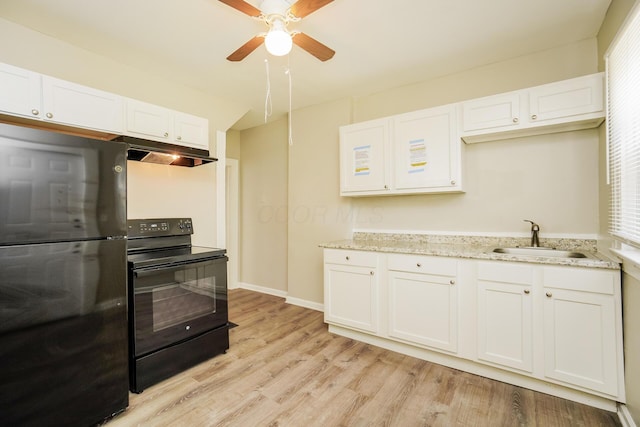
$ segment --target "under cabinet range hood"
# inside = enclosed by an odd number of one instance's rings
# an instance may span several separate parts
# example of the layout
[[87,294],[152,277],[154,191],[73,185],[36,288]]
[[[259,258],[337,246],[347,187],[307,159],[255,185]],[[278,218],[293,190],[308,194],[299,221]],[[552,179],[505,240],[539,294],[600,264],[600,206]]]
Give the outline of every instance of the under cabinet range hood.
[[168,165],[192,167],[210,163],[218,160],[210,156],[207,150],[198,149],[177,145],[143,139],[127,136],[120,136],[114,140],[128,143],[127,160]]

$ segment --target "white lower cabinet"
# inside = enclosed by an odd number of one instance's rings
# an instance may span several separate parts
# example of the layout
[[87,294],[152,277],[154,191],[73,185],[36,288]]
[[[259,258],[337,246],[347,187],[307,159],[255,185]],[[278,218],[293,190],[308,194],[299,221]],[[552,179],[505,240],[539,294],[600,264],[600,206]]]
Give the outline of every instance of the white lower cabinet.
[[620,326],[617,322],[620,307],[614,296],[614,290],[617,285],[615,277],[607,272],[567,268],[563,269],[548,267],[543,269],[544,299],[544,344],[545,354],[544,373],[545,377],[616,396],[618,389],[618,375],[622,367]]
[[374,253],[337,250],[325,250],[324,279],[325,322],[354,328],[373,333],[378,333],[378,302],[379,286],[378,261],[379,255]]
[[388,314],[388,337],[397,339],[428,347],[455,353],[457,349],[458,311],[458,289],[456,285],[457,273],[457,260],[407,255],[388,255],[388,290],[387,294]]
[[554,266],[521,262],[493,261],[404,254],[367,252],[354,250],[324,249],[325,321],[329,324],[360,332],[372,337],[373,342],[407,354],[423,354],[426,359],[441,362],[451,360],[451,365],[465,369],[468,363],[484,367],[483,374],[501,380],[508,374],[523,379],[525,387],[545,384],[543,391],[553,394],[562,388],[613,401],[625,402],[624,385],[620,271],[586,267]]
[[484,361],[529,373],[533,373],[533,297],[532,293],[533,277],[533,267],[523,264],[492,262],[478,262],[477,300],[477,327],[478,359]]

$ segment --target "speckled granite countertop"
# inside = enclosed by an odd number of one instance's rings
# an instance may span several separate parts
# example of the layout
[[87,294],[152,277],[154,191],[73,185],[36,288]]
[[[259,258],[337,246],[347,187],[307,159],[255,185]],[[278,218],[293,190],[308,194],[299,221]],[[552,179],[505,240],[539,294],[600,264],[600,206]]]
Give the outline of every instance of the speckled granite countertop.
[[356,232],[351,240],[344,240],[331,242],[319,245],[324,248],[356,250],[378,252],[411,254],[476,259],[493,260],[582,267],[612,269],[621,269],[619,264],[596,251],[596,240],[586,239],[540,239],[540,246],[564,250],[578,251],[586,255],[586,258],[563,258],[539,256],[529,256],[495,253],[493,249],[499,247],[525,247],[530,245],[529,238],[507,237],[469,236],[406,234],[376,233],[366,233]]

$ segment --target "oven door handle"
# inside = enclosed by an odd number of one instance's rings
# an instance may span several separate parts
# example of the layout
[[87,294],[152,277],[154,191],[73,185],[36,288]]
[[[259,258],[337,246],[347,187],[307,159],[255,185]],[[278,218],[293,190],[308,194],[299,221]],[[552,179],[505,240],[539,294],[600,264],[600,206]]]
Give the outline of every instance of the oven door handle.
[[219,262],[227,262],[228,258],[225,256],[220,257],[208,258],[195,260],[179,262],[178,263],[166,264],[159,266],[148,267],[136,269],[132,270],[135,277],[143,277],[152,275],[162,271],[166,271],[177,270],[182,268],[187,265],[191,265],[195,266],[199,264],[207,264]]

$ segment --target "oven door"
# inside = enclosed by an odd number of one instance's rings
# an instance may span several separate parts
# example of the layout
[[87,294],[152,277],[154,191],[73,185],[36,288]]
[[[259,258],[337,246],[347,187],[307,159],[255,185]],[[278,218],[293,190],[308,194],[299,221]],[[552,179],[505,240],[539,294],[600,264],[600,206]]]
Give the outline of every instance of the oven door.
[[133,315],[132,330],[132,342],[135,356],[139,357],[154,351],[174,344],[227,324],[228,320],[227,295],[227,277],[226,266],[228,258],[224,256],[210,259],[160,266],[131,269],[129,274],[130,284],[130,301]]

